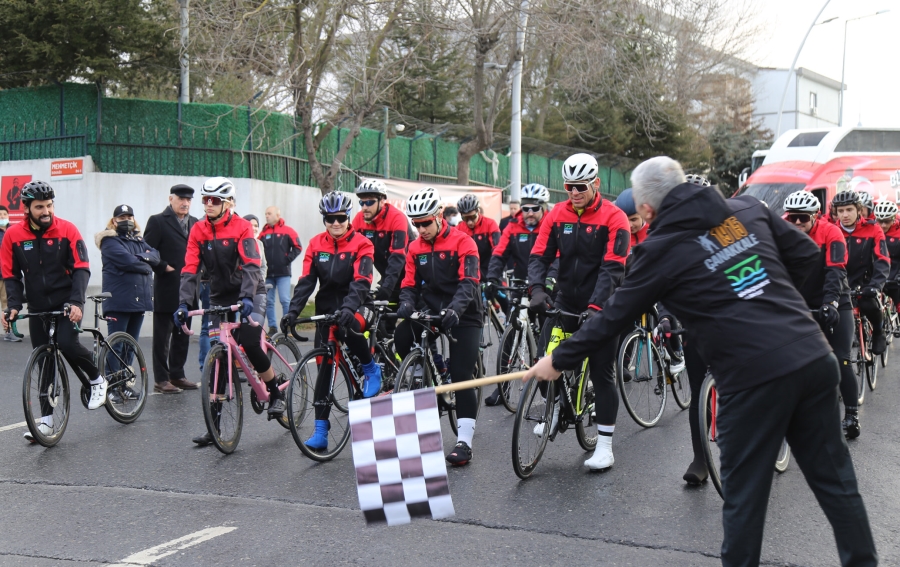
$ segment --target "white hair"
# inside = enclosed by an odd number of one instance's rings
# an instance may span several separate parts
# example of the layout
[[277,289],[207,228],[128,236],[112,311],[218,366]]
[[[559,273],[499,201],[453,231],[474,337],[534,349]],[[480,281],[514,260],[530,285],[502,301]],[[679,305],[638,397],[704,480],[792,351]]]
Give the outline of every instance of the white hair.
[[685,175],[681,166],[677,161],[665,156],[658,156],[645,161],[636,167],[631,174],[631,180],[635,205],[638,209],[643,203],[649,206],[654,210],[658,212],[664,199],[673,188],[686,182]]

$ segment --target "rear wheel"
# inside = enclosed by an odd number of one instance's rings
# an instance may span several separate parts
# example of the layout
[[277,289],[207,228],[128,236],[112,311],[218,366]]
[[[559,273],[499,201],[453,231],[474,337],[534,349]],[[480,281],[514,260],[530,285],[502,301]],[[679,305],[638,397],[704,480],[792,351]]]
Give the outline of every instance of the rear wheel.
[[858,394],[857,405],[863,405],[865,400],[866,386],[866,362],[859,340],[857,326],[857,331],[854,335],[853,345],[851,351],[854,355],[854,372],[856,380]]
[[623,402],[629,414],[642,427],[654,427],[662,417],[665,406],[667,394],[664,373],[664,364],[658,350],[646,332],[639,329],[629,334],[623,342],[619,352],[616,369],[617,379]]
[[789,465],[791,457],[791,450],[785,438],[779,451],[775,464],[775,470],[779,473],[785,472]]
[[700,389],[699,408],[698,413],[701,437],[701,443],[706,461],[710,479],[720,496],[723,496],[720,472],[720,453],[717,443],[717,429],[715,425],[715,420],[717,405],[715,386],[715,379],[708,373]]
[[52,447],[62,438],[68,422],[70,396],[68,379],[64,364],[51,345],[44,345],[33,350],[25,367],[23,386],[23,404],[27,426],[35,442],[45,447]]
[[575,401],[576,415],[580,418],[576,425],[576,436],[580,445],[586,452],[595,449],[599,433],[595,425],[595,397],[593,385],[589,373],[588,366],[585,362],[583,365],[584,374],[581,380],[579,391]]
[[[498,375],[521,371],[529,368],[536,357],[531,343],[528,339],[527,330],[517,329],[514,323],[505,330],[500,342],[496,370]],[[524,389],[524,382],[520,380],[499,383],[500,398],[505,408],[512,413],[516,413],[521,396]]]
[[217,343],[208,353],[201,379],[200,391],[205,423],[215,445],[222,453],[229,454],[235,450],[239,442],[242,430],[243,411],[241,386],[236,373],[229,371],[227,347]]
[[132,336],[125,332],[115,332],[106,339],[106,346],[100,351],[98,359],[99,372],[108,382],[107,402],[105,407],[110,416],[120,423],[127,424],[134,422],[143,411],[147,399],[149,386],[147,367],[141,349]]
[[[514,470],[518,477],[524,480],[530,477],[542,456],[551,433],[551,424],[555,393],[555,384],[549,381],[546,385],[546,398],[541,393],[540,384],[536,379],[531,379],[526,383],[516,415],[512,437],[512,462]],[[542,425],[538,430],[537,425]]]
[[[421,350],[412,350],[404,359],[398,371],[394,392],[400,392],[433,387],[439,385],[432,375],[430,365],[426,361]],[[452,432],[457,435],[457,421],[455,407],[455,391],[437,395],[439,416],[447,415]]]
[[[275,350],[268,350],[267,354],[275,374],[274,379],[279,386],[281,386],[289,381],[297,367],[301,356],[300,350],[294,341],[285,335],[279,333],[270,338],[270,343]],[[289,420],[289,415],[286,413],[276,420],[280,425],[286,429],[290,429]],[[281,392],[286,393],[287,386],[283,386]]]
[[875,356],[872,352],[872,327],[868,320],[865,324],[866,334],[866,350],[868,354],[868,359],[866,363],[866,379],[870,390],[874,391],[877,385],[878,363]]
[[675,401],[679,408],[683,410],[689,408],[692,396],[688,374],[686,368],[676,375],[667,378],[670,382],[671,390]]

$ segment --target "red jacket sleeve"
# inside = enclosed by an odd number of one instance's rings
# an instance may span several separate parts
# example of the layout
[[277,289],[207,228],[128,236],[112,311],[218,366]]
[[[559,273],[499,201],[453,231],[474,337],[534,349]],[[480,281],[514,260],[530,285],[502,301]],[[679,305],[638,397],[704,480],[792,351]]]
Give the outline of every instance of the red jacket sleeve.
[[316,254],[314,238],[310,243],[304,255],[302,275],[298,279],[289,307],[289,311],[297,315],[301,313],[318,282],[318,275],[313,261]]
[[181,280],[179,296],[179,303],[190,306],[196,305],[196,301],[199,281],[200,251],[199,241],[201,226],[199,222],[192,227],[188,237],[188,241],[185,256],[185,265],[181,272]]
[[80,233],[74,224],[67,223],[66,228],[66,236],[69,242],[70,250],[70,267],[72,271],[72,285],[69,303],[76,305],[83,309],[86,292],[90,277],[89,260],[87,247]]
[[457,246],[457,252],[459,256],[459,266],[458,270],[459,284],[449,307],[461,314],[466,311],[472,301],[480,297],[480,271],[479,267],[480,261],[477,246],[474,240],[469,236],[460,234],[459,242]]
[[869,285],[880,289],[884,286],[890,272],[890,259],[888,255],[887,244],[882,230],[876,225],[873,231],[875,235],[874,250],[875,259],[874,257],[873,273],[869,281]]
[[549,267],[558,255],[558,248],[556,239],[551,237],[551,233],[555,221],[554,210],[546,214],[544,219],[540,226],[539,233],[533,246],[529,257],[528,274],[528,280],[530,288],[536,285],[543,286]]

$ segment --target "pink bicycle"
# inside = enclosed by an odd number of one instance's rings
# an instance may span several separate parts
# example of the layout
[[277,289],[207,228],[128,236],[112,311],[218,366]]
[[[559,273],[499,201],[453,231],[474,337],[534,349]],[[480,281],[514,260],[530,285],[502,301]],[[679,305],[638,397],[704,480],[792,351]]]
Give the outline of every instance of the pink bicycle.
[[[269,397],[266,386],[253,369],[243,350],[231,333],[240,327],[240,323],[224,322],[220,324],[218,342],[212,346],[205,362],[200,386],[202,407],[206,425],[215,445],[222,453],[231,454],[236,448],[241,436],[243,417],[243,403],[241,385],[235,368],[240,368],[251,388],[250,399],[252,408],[258,415],[266,411]],[[275,372],[275,377],[282,392],[288,388],[289,380],[297,366],[300,355],[299,347],[288,337],[280,333],[268,339],[262,332],[261,346],[267,354]],[[241,304],[190,311],[188,316],[197,316],[219,314],[224,318],[229,314],[240,310]],[[293,418],[299,423],[308,408],[294,406],[291,410],[301,413]],[[289,429],[289,416],[285,414],[276,420],[285,429]],[[184,333],[193,334],[187,326],[183,324]],[[251,319],[249,323],[253,326],[259,325]]]

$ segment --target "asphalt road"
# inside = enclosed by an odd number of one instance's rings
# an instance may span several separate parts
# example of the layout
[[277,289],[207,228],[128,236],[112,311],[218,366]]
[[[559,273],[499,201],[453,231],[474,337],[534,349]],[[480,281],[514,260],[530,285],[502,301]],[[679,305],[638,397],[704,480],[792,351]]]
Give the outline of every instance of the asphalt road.
[[[73,398],[70,423],[60,444],[48,450],[25,442],[21,396],[22,369],[31,348],[27,343],[0,345],[0,566],[77,565],[394,565],[533,565],[582,564],[652,566],[717,565],[721,538],[721,500],[711,485],[688,488],[680,478],[691,458],[687,415],[671,401],[659,426],[647,431],[635,425],[622,407],[614,443],[616,465],[607,473],[587,473],[573,430],[561,435],[548,448],[534,476],[524,483],[515,476],[510,463],[511,414],[501,407],[483,408],[476,431],[474,460],[469,467],[449,470],[456,517],[445,521],[418,521],[402,527],[367,527],[358,508],[350,450],[329,463],[317,464],[303,457],[287,430],[247,410],[240,447],[228,457],[211,448],[196,448],[189,439],[205,430],[197,392],[151,396],[140,419],[132,425],[118,425],[103,410],[88,412]],[[899,350],[894,365],[881,373],[877,392],[868,395],[861,413],[863,435],[850,445],[883,565],[900,565],[900,451],[890,407],[900,407]],[[839,564],[831,529],[795,464],[774,480],[763,552],[764,563],[812,566]],[[199,381],[196,342],[191,348],[189,377]],[[454,439],[445,426],[445,447],[449,450]],[[148,339],[140,341],[149,360]]]

